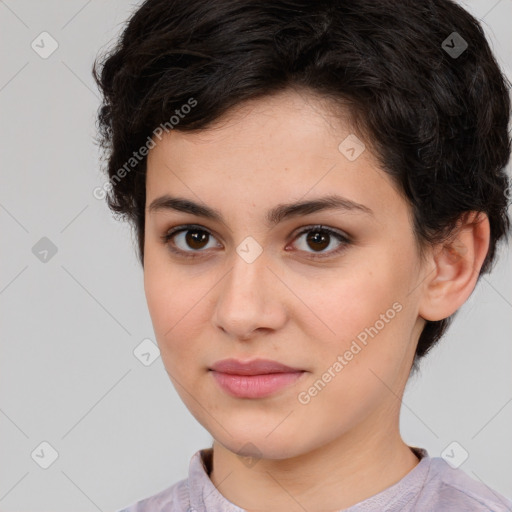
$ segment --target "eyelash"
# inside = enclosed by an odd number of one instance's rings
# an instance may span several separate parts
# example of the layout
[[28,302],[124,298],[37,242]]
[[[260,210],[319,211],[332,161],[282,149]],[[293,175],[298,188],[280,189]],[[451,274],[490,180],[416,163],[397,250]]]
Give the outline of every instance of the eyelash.
[[[344,251],[351,241],[347,236],[335,230],[319,225],[314,225],[303,229],[295,236],[294,240],[306,233],[311,232],[316,232],[325,233],[336,238],[342,244],[336,249],[332,250],[326,254],[320,253],[307,253],[311,259],[322,259],[334,256]],[[194,251],[183,251],[172,246],[171,239],[179,233],[194,230],[200,231],[206,233],[211,236],[213,236],[208,230],[198,225],[184,225],[172,229],[165,234],[161,236],[162,241],[168,248],[171,252],[185,258],[194,258],[201,257],[200,253],[205,252],[204,250]]]

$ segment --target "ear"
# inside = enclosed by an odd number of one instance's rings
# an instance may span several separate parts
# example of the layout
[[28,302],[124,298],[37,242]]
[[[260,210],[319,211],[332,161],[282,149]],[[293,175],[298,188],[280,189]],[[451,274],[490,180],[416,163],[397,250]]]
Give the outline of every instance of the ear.
[[490,227],[487,215],[482,212],[471,211],[464,214],[460,217],[454,233],[449,240],[434,246],[428,263],[425,268],[428,273],[422,287],[423,293],[419,306],[419,315],[426,320],[435,321],[447,318],[458,310],[471,294],[475,287],[482,266],[488,251],[490,236]]

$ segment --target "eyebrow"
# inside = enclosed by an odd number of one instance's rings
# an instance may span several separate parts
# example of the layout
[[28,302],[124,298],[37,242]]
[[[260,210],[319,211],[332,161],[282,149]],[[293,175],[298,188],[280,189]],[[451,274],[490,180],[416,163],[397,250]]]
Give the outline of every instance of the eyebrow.
[[[278,224],[284,220],[300,216],[328,210],[333,210],[349,212],[358,212],[368,214],[373,216],[374,212],[366,206],[338,195],[330,195],[314,199],[300,202],[280,204],[269,210],[266,215],[266,221],[268,226],[273,226]],[[226,224],[220,211],[194,202],[185,198],[175,197],[166,194],[152,201],[148,209],[150,213],[169,210],[182,212],[192,214]]]

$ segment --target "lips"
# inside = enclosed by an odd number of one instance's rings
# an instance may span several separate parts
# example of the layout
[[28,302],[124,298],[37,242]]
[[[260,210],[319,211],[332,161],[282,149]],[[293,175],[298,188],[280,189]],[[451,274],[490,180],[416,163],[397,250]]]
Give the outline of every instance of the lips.
[[216,362],[210,369],[210,373],[221,389],[233,397],[240,399],[259,399],[271,396],[284,389],[296,384],[306,373],[305,370],[294,368],[272,360],[260,359],[245,362],[234,359],[226,359]]
[[276,361],[264,359],[259,359],[245,362],[234,359],[225,359],[214,363],[210,369],[211,370],[222,373],[234,375],[245,375],[245,376],[270,374],[279,373],[289,373],[302,372],[303,370],[285,365]]

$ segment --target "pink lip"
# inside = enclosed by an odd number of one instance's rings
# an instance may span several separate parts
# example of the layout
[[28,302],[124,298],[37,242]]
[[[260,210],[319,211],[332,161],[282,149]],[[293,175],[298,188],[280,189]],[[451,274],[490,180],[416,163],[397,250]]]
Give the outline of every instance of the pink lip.
[[285,365],[273,360],[261,359],[257,359],[245,362],[234,359],[224,359],[213,364],[210,369],[218,372],[236,375],[260,375],[274,373],[282,373],[299,372],[303,370]]
[[290,367],[275,361],[260,359],[247,362],[243,362],[233,359],[226,359],[216,363],[210,368],[213,376],[222,389],[233,396],[241,398],[258,398],[268,396],[294,382],[302,376],[305,372],[299,369]]

